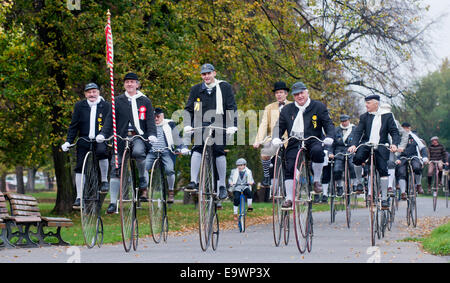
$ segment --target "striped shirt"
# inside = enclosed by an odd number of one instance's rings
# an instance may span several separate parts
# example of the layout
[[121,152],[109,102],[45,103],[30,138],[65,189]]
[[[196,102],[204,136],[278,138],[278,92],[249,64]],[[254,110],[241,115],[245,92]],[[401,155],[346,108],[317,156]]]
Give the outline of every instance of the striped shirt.
[[164,133],[162,125],[156,127],[157,129],[157,141],[154,143],[152,143],[152,149],[155,150],[160,150],[168,146]]

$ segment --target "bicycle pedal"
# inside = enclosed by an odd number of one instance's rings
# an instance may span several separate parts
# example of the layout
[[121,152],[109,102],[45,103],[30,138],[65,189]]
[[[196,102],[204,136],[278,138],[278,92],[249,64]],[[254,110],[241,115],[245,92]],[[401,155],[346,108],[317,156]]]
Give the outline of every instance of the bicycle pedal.
[[283,208],[282,206],[281,210],[284,211],[293,211],[293,208],[291,207],[287,208]]

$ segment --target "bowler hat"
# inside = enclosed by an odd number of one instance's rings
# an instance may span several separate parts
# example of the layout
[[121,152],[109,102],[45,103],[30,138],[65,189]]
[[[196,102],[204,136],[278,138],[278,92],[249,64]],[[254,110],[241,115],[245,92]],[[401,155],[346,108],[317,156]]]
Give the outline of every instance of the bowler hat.
[[286,84],[286,83],[282,81],[277,81],[279,82],[274,83],[274,89],[271,91],[275,92],[279,90],[284,90],[289,91],[289,89]]

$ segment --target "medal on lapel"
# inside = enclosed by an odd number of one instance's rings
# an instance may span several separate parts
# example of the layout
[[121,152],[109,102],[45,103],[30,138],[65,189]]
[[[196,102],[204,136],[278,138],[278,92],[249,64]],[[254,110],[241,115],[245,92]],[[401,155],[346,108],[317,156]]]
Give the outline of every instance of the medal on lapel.
[[98,125],[98,129],[100,132],[103,126],[102,123],[102,113],[100,113],[98,119],[97,118]]
[[194,111],[199,111],[200,109],[200,98],[197,98],[197,100],[194,104]]
[[317,115],[313,115],[312,118],[312,123],[314,128],[318,127],[317,126]]
[[146,110],[147,110],[145,106],[141,106],[139,109],[139,119],[141,120],[145,120],[146,118]]

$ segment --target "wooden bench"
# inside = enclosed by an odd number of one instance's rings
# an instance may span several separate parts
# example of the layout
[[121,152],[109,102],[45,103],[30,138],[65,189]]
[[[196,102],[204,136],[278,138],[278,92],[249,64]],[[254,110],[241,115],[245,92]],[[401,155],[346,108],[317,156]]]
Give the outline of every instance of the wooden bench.
[[2,240],[2,245],[0,246],[7,248],[11,248],[15,247],[14,245],[10,243],[8,238],[7,235],[7,227],[6,222],[10,221],[5,218],[10,215],[8,213],[7,203],[3,193],[0,192],[0,230],[1,228],[0,237],[1,242]]
[[[58,217],[45,217],[41,216],[37,200],[33,196],[14,193],[5,193],[10,205],[11,217],[17,223],[25,223],[24,227],[25,229],[23,238],[31,241],[30,236],[37,237],[39,245],[49,245],[44,240],[53,236],[59,240],[55,245],[70,245],[61,238],[61,227],[70,227],[74,225],[71,219]],[[52,227],[57,228],[56,233],[49,231],[46,233],[43,229],[47,227]],[[29,230],[31,225],[37,226],[37,230],[35,233]]]

